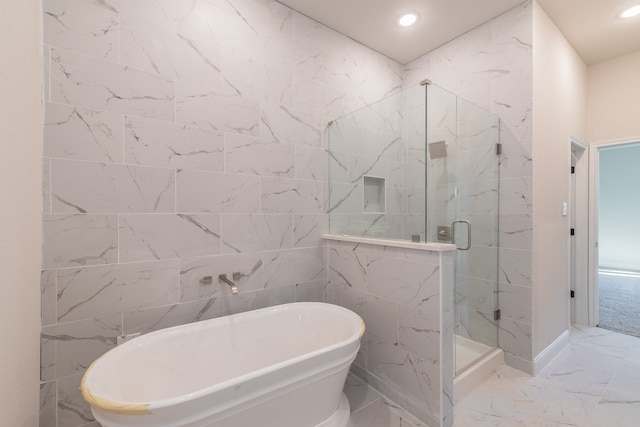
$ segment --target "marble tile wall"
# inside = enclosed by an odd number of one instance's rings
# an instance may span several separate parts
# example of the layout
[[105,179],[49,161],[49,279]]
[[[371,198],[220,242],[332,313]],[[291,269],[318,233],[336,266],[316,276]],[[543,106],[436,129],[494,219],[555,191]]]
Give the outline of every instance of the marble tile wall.
[[330,230],[332,234],[346,234],[360,236],[400,239],[404,237],[403,219],[407,212],[405,184],[404,180],[406,141],[403,130],[404,116],[404,94],[398,93],[338,119],[331,123],[328,130],[330,155],[329,172],[330,179],[329,196]]
[[325,268],[327,272],[326,301],[347,307],[362,316],[366,325],[365,335],[353,368],[358,375],[430,426],[450,426],[453,421],[452,389],[453,385],[453,333],[452,329],[453,311],[453,252],[436,252],[327,240],[325,244]]
[[[103,0],[47,0],[43,1],[45,102],[43,207],[44,211],[42,292],[41,427],[97,426],[77,389],[83,373],[94,359],[115,346],[117,337],[291,301],[323,299],[324,271],[321,233],[328,231],[328,191],[326,123],[401,90],[404,67],[272,0]],[[242,272],[237,297],[215,280],[212,285],[201,285],[201,277]]]
[[[512,10],[429,53],[405,65],[405,87],[410,88],[427,77],[435,84],[480,107],[497,115],[500,119],[500,139],[503,145],[500,170],[499,277],[498,297],[502,314],[498,327],[499,346],[505,350],[507,363],[520,367],[532,365],[532,276],[531,272],[532,250],[532,135],[531,124],[533,91],[532,86],[533,20],[531,2],[526,2]],[[489,333],[497,327],[493,321],[478,316],[468,322],[478,327],[477,334]]]

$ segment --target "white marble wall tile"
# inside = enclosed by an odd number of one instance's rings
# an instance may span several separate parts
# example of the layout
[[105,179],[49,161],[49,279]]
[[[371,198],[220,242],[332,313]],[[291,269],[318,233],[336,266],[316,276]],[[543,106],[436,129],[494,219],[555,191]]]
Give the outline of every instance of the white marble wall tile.
[[[226,274],[230,279],[234,272],[241,272],[241,279],[235,282],[240,293],[244,293],[255,290],[260,290],[264,288],[264,273],[263,262],[261,253],[239,254],[192,258],[181,260],[180,271],[180,302],[217,298],[230,292],[229,285],[219,282],[218,278],[220,274]],[[207,276],[211,276],[213,280],[211,284],[201,283],[201,279]]]
[[423,359],[439,363],[441,351],[441,316],[440,299],[435,297],[422,304],[419,309],[404,306],[400,306],[399,313],[399,346]]
[[150,72],[159,74],[169,79],[179,79],[198,82],[215,87],[220,87],[221,75],[221,59],[219,49],[211,46],[207,43],[199,43],[199,39],[190,39],[177,34],[175,25],[169,26],[160,21],[146,21],[121,15],[119,23],[120,62]]
[[260,114],[259,101],[247,98],[237,94],[223,93],[218,89],[191,82],[179,80],[176,85],[176,102],[175,109],[177,122],[213,130],[258,136],[260,131]]
[[533,356],[532,351],[532,329],[531,324],[514,321],[510,319],[501,319],[499,322],[498,341],[503,349],[509,353],[527,360],[531,360]]
[[215,255],[220,253],[221,236],[220,214],[202,214],[196,215],[176,214],[133,214],[131,215],[121,215],[119,219],[119,262],[142,261],[160,259],[192,257],[196,256]]
[[263,213],[284,213],[307,214],[319,213],[323,212],[322,205],[322,187],[317,181],[264,177],[262,178],[261,195],[261,208]]
[[43,214],[51,213],[51,160],[47,158],[43,158],[43,181],[42,185],[43,203]]
[[532,177],[521,177],[517,178],[506,178],[501,180],[500,185],[500,209],[502,213],[531,213],[533,208],[533,192]]
[[398,393],[404,396],[410,401],[424,408],[428,408],[427,411],[437,415],[440,411],[441,388],[440,369],[438,365],[420,359],[395,346],[385,343],[375,342],[370,339],[367,346],[368,358],[368,370],[392,387]]
[[49,325],[55,323],[57,319],[56,310],[56,300],[57,296],[56,283],[56,270],[46,270],[41,272],[41,319],[42,325]]
[[506,318],[530,324],[532,323],[532,306],[530,302],[532,299],[532,287],[510,285],[503,283],[498,287],[498,296],[499,306],[501,310],[501,318]]
[[69,321],[89,318],[127,311],[156,307],[179,302],[179,268],[177,259],[158,262],[148,262],[58,270],[58,305],[57,310],[59,322]]
[[39,427],[57,427],[56,413],[57,401],[57,392],[56,387],[57,383],[55,380],[50,382],[40,384],[40,395],[39,418]]
[[172,0],[137,0],[134,2],[127,0],[106,0],[107,4],[121,15],[129,16],[141,19],[146,19],[153,22],[162,22],[168,26],[172,25],[176,17],[176,3]]
[[532,244],[532,218],[531,214],[505,214],[500,216],[500,225],[499,236],[500,246],[503,248],[527,250],[531,250]]
[[235,20],[229,25],[241,25],[246,28],[238,29],[239,33],[245,32],[249,34],[255,34],[261,37],[265,37],[274,35],[291,36],[292,34],[293,17],[294,11],[288,7],[278,2],[270,0],[238,0],[231,2],[221,2],[217,0],[213,3],[231,11],[235,13]]
[[97,60],[70,52],[52,48],[51,57],[51,101],[81,106],[94,109],[172,121],[174,117],[174,83],[156,74],[104,61]]
[[234,295],[228,294],[223,296],[224,303],[225,315],[233,314],[289,303],[295,302],[295,287],[292,285],[271,289],[267,289],[260,291],[256,291]]
[[71,426],[94,427],[92,422],[94,418],[91,412],[89,404],[83,398],[80,389],[82,374],[78,374],[63,378],[57,381],[57,423],[58,427],[65,426]]
[[532,285],[532,252],[529,250],[524,250],[510,249],[501,247],[499,250],[500,263],[499,278],[500,283],[531,287]]
[[110,349],[116,347],[116,337],[121,334],[121,315],[111,315],[109,316],[47,326],[42,328],[42,338],[43,345],[48,342],[55,342],[55,369],[52,377],[42,375],[42,380],[47,380],[60,378],[77,373],[84,372],[95,359]]
[[230,173],[236,173],[251,174],[267,176],[294,177],[295,171],[295,148],[293,144],[290,144],[242,135],[226,133],[224,144],[225,158],[225,172]]
[[125,313],[123,315],[123,334],[126,335],[134,333],[139,333],[144,334],[166,328],[214,318],[222,316],[223,312],[223,308],[222,299],[218,298],[211,299],[179,304]]
[[309,282],[299,283],[295,285],[295,302],[323,302],[323,284],[324,280],[318,280]]
[[391,300],[399,304],[415,307],[419,307],[433,297],[438,300],[440,279],[440,269],[438,265],[432,265],[385,257],[371,260],[367,267],[367,291]]
[[321,120],[320,115],[299,109],[290,108],[286,106],[269,103],[263,103],[261,111],[261,128],[260,135],[265,138],[276,140],[281,142],[316,147],[321,147],[321,130],[320,132]]
[[321,84],[315,81],[304,81],[296,80],[294,83],[294,92],[296,96],[294,99],[294,108],[307,111],[316,114],[320,114],[332,119],[337,118],[366,106],[367,102],[363,97],[340,89],[334,86]]
[[165,122],[134,117],[125,117],[125,134],[124,139],[125,162],[143,165],[186,169],[208,170],[218,172],[224,171],[224,138],[222,132],[214,131]]
[[117,234],[117,215],[71,214],[48,214],[43,217],[43,257],[42,262],[43,268],[56,268],[115,263],[118,259],[117,250],[118,239]]
[[192,213],[257,213],[260,205],[260,178],[256,176],[246,175],[203,172],[190,170],[179,170],[177,176],[177,212]]
[[51,47],[44,44],[43,49],[43,101],[47,103],[50,99],[50,77],[51,55]]
[[123,163],[123,116],[105,112],[95,111],[73,106],[50,103],[45,104],[44,151],[44,156],[81,160],[88,160],[115,163]]
[[280,249],[288,249],[293,247],[293,222],[291,214],[249,214],[245,215],[222,215],[221,222],[222,239],[221,246],[222,253],[241,253]]
[[511,135],[509,130],[504,125],[501,131],[501,140],[503,144],[503,152],[500,163],[500,174],[502,179],[517,177],[525,177],[532,176],[533,172],[533,158],[531,145],[531,141],[520,142],[515,140],[515,136]]
[[175,212],[175,172],[171,169],[106,164],[52,159],[52,210],[56,213],[116,213]]
[[362,184],[346,184],[329,182],[329,211],[332,215],[347,214],[363,214],[363,188]]
[[325,214],[295,214],[293,217],[293,243],[294,247],[315,247],[322,246],[323,242],[322,235],[329,231],[329,217]]
[[366,290],[368,255],[368,245],[363,245],[342,243],[337,245],[329,245],[327,278],[329,282],[364,291]]
[[279,287],[317,280],[324,276],[323,253],[321,246],[316,248],[306,248],[275,251],[266,251],[263,253],[264,273],[264,288],[274,288]]
[[73,0],[49,0],[43,3],[43,33],[45,44],[115,62],[118,54],[118,13],[105,2],[89,2]]
[[293,100],[293,81],[291,72],[264,64],[254,60],[234,56],[230,55],[226,55],[223,59],[223,78],[222,87],[223,91],[240,95],[247,98],[278,104],[284,106],[292,106]]
[[398,345],[399,325],[399,305],[390,301],[371,294],[366,294],[363,316],[367,330],[367,334],[368,340],[372,340],[378,342],[384,342],[396,346]]
[[329,155],[327,151],[328,150],[303,146],[298,144],[295,148],[295,178],[302,179],[306,179],[322,181],[328,181],[329,172],[327,166],[329,162]]
[[457,255],[456,270],[456,274],[460,274],[491,281],[495,281],[497,277],[498,266],[497,262],[498,248],[493,247],[475,246],[472,245],[471,249],[467,251],[458,251]]

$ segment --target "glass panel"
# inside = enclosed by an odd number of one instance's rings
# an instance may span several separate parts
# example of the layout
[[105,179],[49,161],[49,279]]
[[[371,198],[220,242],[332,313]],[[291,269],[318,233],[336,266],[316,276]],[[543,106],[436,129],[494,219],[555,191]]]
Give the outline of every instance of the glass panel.
[[421,192],[417,199],[423,200],[424,185],[406,187],[405,175],[408,170],[418,183],[424,183],[424,157],[418,161],[411,160],[406,165],[407,149],[411,150],[410,144],[418,138],[424,146],[424,88],[418,87],[393,95],[364,108],[335,120],[329,125],[329,151],[330,155],[329,174],[329,233],[395,239],[410,239],[411,234],[420,234],[424,242],[424,204],[417,202],[414,196],[409,206],[407,188]]
[[494,115],[436,86],[429,85],[427,91],[427,225],[427,236],[430,241],[453,241],[460,249],[470,245],[469,250],[457,250],[455,257],[455,344],[456,373],[460,372],[497,345],[497,323],[493,320],[497,301],[498,251],[498,213],[499,157],[496,153],[496,145],[499,141],[499,119]]

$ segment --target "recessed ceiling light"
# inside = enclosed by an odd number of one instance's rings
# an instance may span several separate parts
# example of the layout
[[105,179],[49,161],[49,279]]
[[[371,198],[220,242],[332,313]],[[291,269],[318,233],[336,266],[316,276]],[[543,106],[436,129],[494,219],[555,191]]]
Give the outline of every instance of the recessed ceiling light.
[[623,18],[628,18],[633,17],[640,14],[640,5],[636,5],[636,6],[630,8],[623,12],[620,16]]
[[407,13],[399,18],[398,22],[400,26],[406,27],[410,26],[416,23],[418,19],[418,16],[414,13]]

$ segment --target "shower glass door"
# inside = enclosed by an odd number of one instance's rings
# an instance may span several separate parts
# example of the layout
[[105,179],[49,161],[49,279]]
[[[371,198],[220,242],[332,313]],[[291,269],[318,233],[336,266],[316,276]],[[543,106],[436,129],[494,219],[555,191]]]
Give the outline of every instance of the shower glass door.
[[454,316],[454,338],[455,374],[459,374],[492,349],[497,347],[498,329],[494,316],[497,306],[498,248],[499,156],[496,151],[499,140],[499,119],[494,115],[430,83],[426,88],[426,162],[427,166],[426,227],[428,241],[454,243],[459,247],[455,255]]

